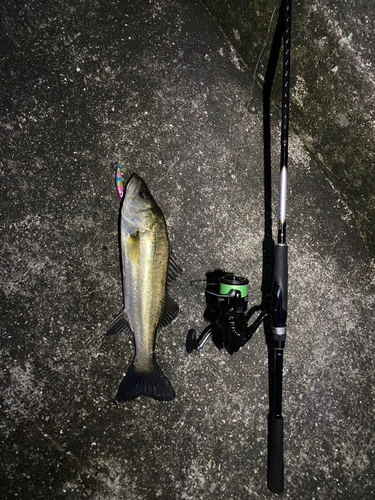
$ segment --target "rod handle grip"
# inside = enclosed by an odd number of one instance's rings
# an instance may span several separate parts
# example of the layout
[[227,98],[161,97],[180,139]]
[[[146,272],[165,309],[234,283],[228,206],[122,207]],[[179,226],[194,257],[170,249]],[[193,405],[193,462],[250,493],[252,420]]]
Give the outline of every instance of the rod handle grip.
[[284,488],[284,470],[283,447],[283,418],[279,417],[269,416],[269,430],[268,453],[268,471],[267,484],[268,488],[271,492],[279,494],[283,492]]
[[[273,300],[274,300],[272,307],[275,313],[273,326],[278,327],[285,327],[287,315],[288,291],[288,247],[285,245],[280,245],[276,244],[275,247],[274,280]],[[278,296],[274,293],[277,291]]]

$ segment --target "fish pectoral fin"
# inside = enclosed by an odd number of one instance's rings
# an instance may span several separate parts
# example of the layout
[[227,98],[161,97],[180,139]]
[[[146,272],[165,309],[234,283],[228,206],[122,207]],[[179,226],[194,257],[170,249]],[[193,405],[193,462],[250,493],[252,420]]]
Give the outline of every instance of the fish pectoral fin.
[[179,313],[179,306],[167,293],[165,303],[164,310],[163,314],[159,323],[159,327],[164,327],[169,325],[178,317]]
[[120,312],[108,326],[106,336],[113,335],[117,335],[124,331],[132,335],[133,333],[131,328],[127,320],[125,311],[123,308]]
[[178,275],[182,273],[182,269],[177,263],[172,253],[169,254],[167,273],[167,284],[170,284],[177,279]]

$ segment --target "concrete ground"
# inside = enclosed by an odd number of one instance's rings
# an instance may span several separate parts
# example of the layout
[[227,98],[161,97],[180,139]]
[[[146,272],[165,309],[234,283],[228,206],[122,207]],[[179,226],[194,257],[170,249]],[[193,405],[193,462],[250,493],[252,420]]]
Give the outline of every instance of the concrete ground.
[[[1,197],[1,431],[1,499],[40,499],[265,499],[273,497],[266,487],[267,453],[268,373],[267,350],[262,327],[245,347],[232,356],[208,342],[202,353],[186,354],[185,339],[189,327],[203,328],[205,274],[219,268],[250,278],[249,304],[259,304],[261,297],[264,221],[262,93],[253,82],[254,70],[246,68],[201,3],[190,0],[127,2],[104,0],[100,2],[35,0],[31,3],[5,1],[1,6]],[[374,460],[374,359],[373,310],[375,299],[374,263],[339,193],[317,167],[297,136],[290,134],[288,219],[289,271],[289,312],[284,371],[285,499],[375,499]],[[156,357],[175,389],[177,399],[167,404],[144,398],[117,405],[113,397],[134,353],[130,337],[105,338],[106,327],[122,306],[117,227],[119,203],[114,184],[115,165],[119,161],[126,179],[135,171],[144,177],[164,213],[175,255],[184,271],[170,291],[181,307],[181,317],[157,336]],[[276,112],[272,123],[273,221],[276,234],[278,194],[279,118]]]
[[[375,181],[375,145],[374,141],[375,123],[374,117],[375,63],[375,3],[366,1],[344,2],[340,0],[320,0],[292,1],[292,21],[291,126],[326,176],[340,192],[340,196],[353,214],[357,227],[374,257],[375,253],[375,200],[373,188]],[[233,45],[256,77],[256,83],[262,82],[269,59],[269,48],[278,14],[280,1],[275,0],[202,0],[219,24]],[[274,84],[273,105],[280,109],[280,85]],[[276,83],[281,82],[281,73]]]

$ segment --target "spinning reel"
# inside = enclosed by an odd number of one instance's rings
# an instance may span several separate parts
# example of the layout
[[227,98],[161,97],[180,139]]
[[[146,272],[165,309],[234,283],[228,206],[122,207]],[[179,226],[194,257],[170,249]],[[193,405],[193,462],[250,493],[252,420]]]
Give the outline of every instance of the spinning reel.
[[186,341],[186,348],[188,353],[191,353],[193,349],[201,350],[208,339],[212,334],[215,344],[220,348],[224,346],[231,355],[240,349],[252,336],[252,332],[248,329],[245,315],[248,301],[247,294],[248,281],[246,278],[238,277],[233,274],[227,274],[219,278],[219,293],[208,288],[217,288],[217,284],[207,285],[206,294],[207,308],[204,316],[212,323],[202,332],[198,340],[194,329],[190,329]]
[[247,325],[253,313],[262,308],[255,306],[248,311],[248,287],[249,281],[245,278],[236,276],[232,273],[225,274],[218,278],[218,283],[208,284],[205,292],[206,296],[207,307],[204,316],[210,323],[198,337],[195,329],[190,329],[186,339],[186,349],[189,354],[195,349],[200,352],[211,335],[215,345],[219,348],[225,347],[229,354],[235,353],[248,342],[266,317],[273,316],[275,322],[277,314],[281,309],[280,299],[281,295],[281,287],[274,283],[272,310],[262,310],[255,321],[251,325]]

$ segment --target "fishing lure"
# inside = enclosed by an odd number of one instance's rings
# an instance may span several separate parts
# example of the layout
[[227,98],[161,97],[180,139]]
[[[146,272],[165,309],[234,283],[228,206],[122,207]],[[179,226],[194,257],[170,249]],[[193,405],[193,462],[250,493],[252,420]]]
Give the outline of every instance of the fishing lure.
[[122,177],[119,163],[116,168],[116,186],[117,192],[120,198],[124,197],[123,196],[124,189],[123,186]]

